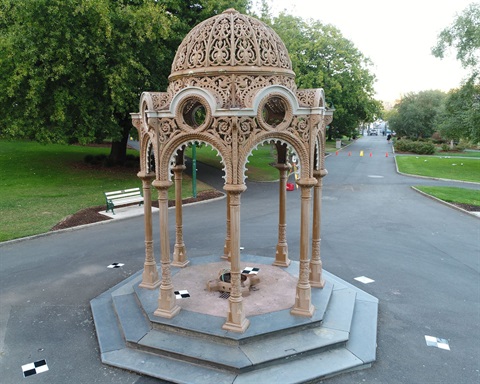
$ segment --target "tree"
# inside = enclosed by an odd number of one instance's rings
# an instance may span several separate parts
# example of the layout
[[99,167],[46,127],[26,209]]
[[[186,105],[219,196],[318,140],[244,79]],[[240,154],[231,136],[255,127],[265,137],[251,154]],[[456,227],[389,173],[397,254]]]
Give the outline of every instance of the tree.
[[455,19],[451,26],[442,30],[439,35],[437,45],[431,49],[434,56],[443,58],[449,48],[454,48],[457,52],[456,58],[460,61],[463,67],[471,70],[470,78],[458,89],[451,90],[448,95],[442,112],[437,119],[440,132],[446,139],[458,140],[462,138],[476,143],[480,143],[480,85],[479,81],[480,71],[480,3],[472,3]]
[[475,84],[473,79],[469,79],[461,88],[452,90],[448,93],[442,111],[437,117],[437,124],[441,136],[447,139],[458,141],[461,139],[469,140],[475,143],[480,143],[480,84]]
[[432,48],[433,55],[439,58],[443,58],[450,47],[457,50],[456,58],[461,62],[463,67],[472,69],[472,76],[480,73],[480,3],[472,3],[459,15],[455,19],[451,26],[442,30],[439,35],[437,45]]
[[430,137],[435,131],[435,124],[437,116],[441,110],[446,96],[444,92],[436,90],[417,92],[408,94],[395,106],[397,113],[390,117],[389,124],[391,129],[401,136],[407,136],[413,138],[423,138]]
[[248,4],[248,0],[187,1],[121,0],[0,0],[0,99],[0,136],[8,138],[25,138],[47,143],[87,143],[112,139],[110,159],[119,163],[125,159],[128,136],[132,127],[129,112],[137,111],[140,93],[145,90],[165,90],[175,51],[184,36],[196,23],[233,5],[244,12]]
[[362,123],[374,121],[374,116],[381,112],[381,103],[373,98],[375,77],[370,71],[371,62],[356,48],[352,42],[342,36],[341,32],[332,25],[325,25],[317,21],[305,21],[300,18],[282,13],[272,20],[264,20],[271,25],[283,40],[289,53],[296,76],[296,82],[299,88],[324,88],[326,99],[330,106],[335,108],[334,119],[329,128],[329,139],[344,135],[353,137],[356,128]]

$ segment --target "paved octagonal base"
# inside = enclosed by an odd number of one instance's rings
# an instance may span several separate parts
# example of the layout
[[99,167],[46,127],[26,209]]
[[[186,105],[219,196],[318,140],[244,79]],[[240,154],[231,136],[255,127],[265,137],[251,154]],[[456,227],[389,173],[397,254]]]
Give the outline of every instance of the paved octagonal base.
[[221,297],[219,292],[207,292],[206,282],[216,277],[220,268],[228,268],[229,264],[215,256],[191,259],[188,267],[182,269],[172,268],[174,290],[188,290],[190,297],[176,301],[182,309],[173,319],[165,319],[153,315],[158,303],[158,290],[140,289],[141,271],[91,301],[92,309],[103,363],[177,383],[268,383],[272,382],[291,383],[305,382],[356,369],[368,367],[375,361],[378,299],[324,271],[323,275],[326,282],[324,289],[312,288],[312,301],[316,313],[310,318],[294,316],[289,313],[295,298],[295,289],[298,273],[298,262],[293,261],[288,268],[273,267],[271,258],[242,255],[242,267],[259,267],[260,282],[244,299],[244,308],[251,325],[243,334],[222,330],[228,307],[228,300]]

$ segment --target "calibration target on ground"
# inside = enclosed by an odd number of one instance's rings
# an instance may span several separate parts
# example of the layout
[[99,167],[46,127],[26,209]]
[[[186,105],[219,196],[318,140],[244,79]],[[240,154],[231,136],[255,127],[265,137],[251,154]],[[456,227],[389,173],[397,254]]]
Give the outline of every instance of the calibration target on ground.
[[110,264],[107,268],[119,268],[125,265],[126,264],[120,263],[114,263]]

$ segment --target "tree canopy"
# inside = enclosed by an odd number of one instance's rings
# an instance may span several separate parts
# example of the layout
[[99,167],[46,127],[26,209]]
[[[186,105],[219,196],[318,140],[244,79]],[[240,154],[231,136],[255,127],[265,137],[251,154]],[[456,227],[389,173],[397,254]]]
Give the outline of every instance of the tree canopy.
[[475,84],[473,77],[460,88],[452,90],[447,94],[443,108],[437,117],[438,130],[443,138],[458,141],[462,138],[476,143],[480,143],[480,84]]
[[417,93],[409,93],[396,105],[397,113],[390,117],[389,124],[391,129],[401,136],[407,136],[411,138],[428,138],[436,131],[436,119],[442,108],[446,95],[444,92],[437,90],[430,90]]
[[454,48],[457,52],[456,57],[461,63],[463,67],[472,69],[473,75],[480,73],[480,3],[472,3],[459,15],[455,19],[451,25],[440,32],[437,43],[432,49],[433,55],[442,59],[450,48]]
[[459,15],[455,19],[453,23],[439,33],[437,45],[431,49],[434,56],[443,58],[449,49],[453,49],[457,51],[456,57],[461,63],[463,67],[471,70],[470,78],[457,89],[451,90],[448,94],[443,108],[437,119],[438,129],[442,136],[447,139],[457,140],[464,139],[469,140],[475,143],[480,143],[480,85],[479,81],[480,71],[480,3],[472,3]]
[[352,136],[355,130],[362,122],[372,122],[381,110],[381,103],[373,98],[375,77],[371,70],[372,63],[356,48],[352,42],[345,38],[337,28],[331,25],[325,25],[318,21],[311,20],[307,21],[284,13],[272,19],[268,19],[268,15],[264,10],[263,15],[264,21],[270,24],[283,40],[291,57],[293,69],[296,73],[296,81],[299,88],[324,88],[326,99],[330,106],[335,108],[334,119],[330,127],[329,136],[339,137],[343,135]]
[[129,113],[137,110],[140,93],[146,90],[160,90],[166,88],[168,76],[176,49],[187,32],[197,23],[232,6],[241,11],[246,11],[249,1],[245,0],[198,0],[192,1],[116,0],[0,0],[0,130],[0,136],[10,138],[26,138],[44,142],[70,143],[75,142],[85,143],[113,139],[111,157],[121,162],[125,157],[128,135],[132,127]]

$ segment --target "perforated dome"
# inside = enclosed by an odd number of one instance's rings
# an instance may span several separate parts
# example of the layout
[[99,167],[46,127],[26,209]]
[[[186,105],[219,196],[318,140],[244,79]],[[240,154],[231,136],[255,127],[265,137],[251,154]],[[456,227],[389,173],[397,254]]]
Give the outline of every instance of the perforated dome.
[[269,27],[257,19],[244,15],[233,9],[228,9],[221,14],[208,19],[194,27],[185,38],[178,48],[171,70],[170,81],[186,76],[197,76],[239,73],[265,75],[271,74],[284,75],[291,78],[295,77],[286,47],[278,35]]

